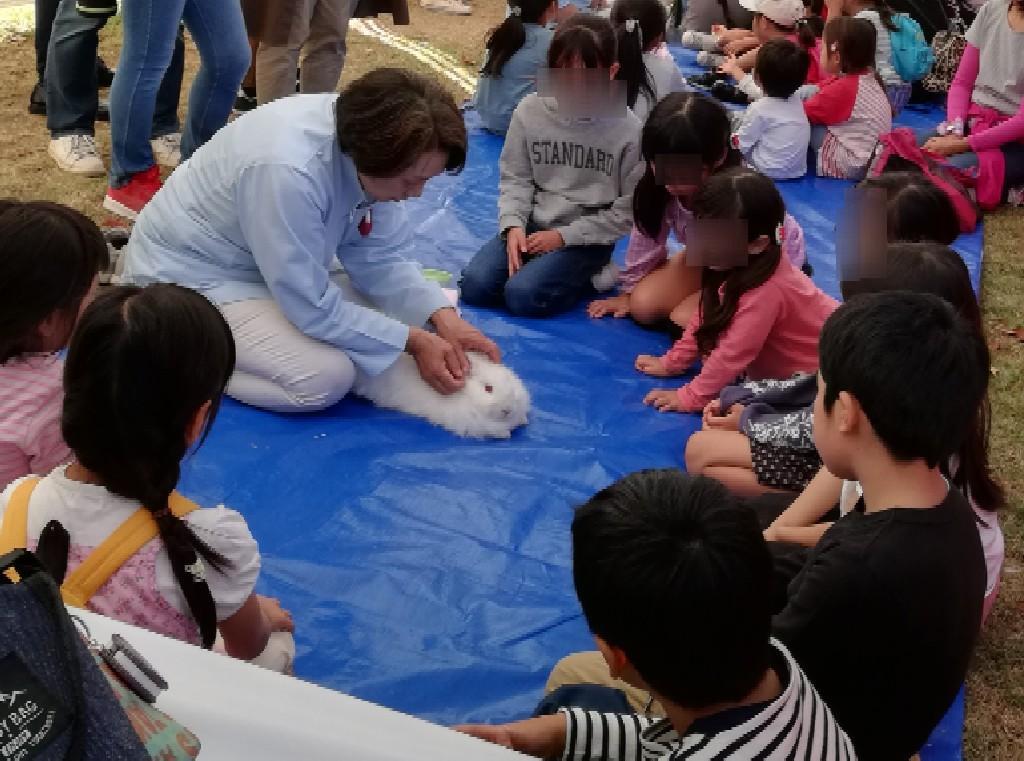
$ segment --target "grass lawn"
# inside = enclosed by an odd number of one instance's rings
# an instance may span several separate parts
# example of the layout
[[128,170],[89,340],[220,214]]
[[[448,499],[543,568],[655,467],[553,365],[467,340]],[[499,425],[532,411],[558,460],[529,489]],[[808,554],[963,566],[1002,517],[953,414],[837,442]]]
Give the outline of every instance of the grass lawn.
[[[967,759],[1024,760],[1024,578],[1021,573],[1021,552],[1024,547],[1024,445],[1024,337],[1012,337],[1008,332],[1024,325],[1021,290],[1024,286],[1024,211],[994,214],[986,219],[983,308],[993,354],[992,397],[993,420],[992,461],[1007,488],[1010,501],[1001,518],[1006,537],[1006,561],[999,598],[980,643],[969,680],[965,755]],[[26,35],[25,10],[13,16],[5,12],[7,33],[0,34],[0,117],[7,126],[0,134],[0,197],[43,198],[70,204],[101,222],[106,217],[100,206],[106,183],[104,179],[78,178],[58,171],[46,151],[48,136],[43,118],[26,114],[27,99],[35,77],[32,39]],[[473,17],[459,18],[426,13],[413,6],[410,27],[383,26],[411,38],[429,41],[476,70],[487,31],[503,17],[505,5],[497,0],[476,0]],[[411,57],[350,31],[344,82],[380,65],[400,65],[430,73],[429,69]],[[102,34],[101,51],[111,64],[116,63],[120,29],[115,21]],[[99,124],[96,135],[102,153],[109,157],[109,129]],[[195,73],[196,55],[189,46],[187,80]],[[442,80],[460,100],[468,94],[447,80]]]

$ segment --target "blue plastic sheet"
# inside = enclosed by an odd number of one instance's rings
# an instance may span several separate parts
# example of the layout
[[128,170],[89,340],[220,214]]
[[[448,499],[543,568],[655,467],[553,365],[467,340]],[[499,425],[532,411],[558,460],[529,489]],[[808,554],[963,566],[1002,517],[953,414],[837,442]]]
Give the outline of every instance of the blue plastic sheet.
[[[644,467],[680,466],[686,439],[698,426],[698,416],[657,413],[641,404],[646,391],[663,384],[635,373],[631,366],[636,353],[665,351],[670,339],[621,320],[590,321],[580,308],[568,315],[540,321],[515,318],[496,311],[466,309],[467,316],[501,345],[508,363],[520,373],[534,397],[531,423],[506,442],[467,442],[420,421],[349,398],[322,414],[283,416],[225,401],[209,440],[184,468],[183,491],[205,504],[226,503],[244,513],[264,555],[259,591],[278,597],[295,614],[299,677],[438,722],[511,720],[530,712],[551,666],[564,654],[593,647],[573,594],[568,530],[573,507],[618,477]],[[481,131],[471,113],[469,163],[462,175],[431,180],[423,197],[407,205],[416,225],[416,259],[455,273],[496,230],[497,162],[502,140]],[[832,231],[846,183],[812,178],[782,185],[789,209],[804,227],[818,282],[836,295]],[[976,278],[980,268],[980,234],[962,239],[960,249]],[[914,113],[912,120],[936,123],[937,113]]]

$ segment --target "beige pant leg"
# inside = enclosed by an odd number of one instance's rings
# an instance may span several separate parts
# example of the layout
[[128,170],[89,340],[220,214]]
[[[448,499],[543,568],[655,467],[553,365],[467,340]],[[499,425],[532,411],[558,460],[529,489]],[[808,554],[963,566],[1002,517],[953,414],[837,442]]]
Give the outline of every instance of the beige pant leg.
[[268,18],[267,23],[271,28],[264,31],[255,60],[257,99],[259,106],[294,93],[300,52],[310,33],[310,24],[318,0],[278,0],[274,4],[272,19]]
[[615,688],[623,692],[633,710],[642,715],[646,713],[655,716],[665,716],[664,710],[656,701],[648,711],[650,697],[648,693],[611,676],[608,665],[599,651],[574,653],[561,659],[552,670],[545,688],[545,694],[549,694],[560,687],[573,684],[591,684]]
[[309,23],[309,33],[304,46],[304,54],[301,67],[301,92],[306,93],[325,93],[334,92],[338,86],[346,55],[346,37],[349,20],[354,10],[355,0],[316,0]]

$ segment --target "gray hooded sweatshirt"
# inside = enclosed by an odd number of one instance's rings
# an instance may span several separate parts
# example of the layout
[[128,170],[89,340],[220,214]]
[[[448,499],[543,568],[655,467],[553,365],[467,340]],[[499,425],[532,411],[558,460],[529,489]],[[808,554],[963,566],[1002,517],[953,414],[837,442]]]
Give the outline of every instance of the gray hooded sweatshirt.
[[555,100],[532,94],[524,98],[514,111],[500,159],[499,226],[502,233],[513,227],[526,227],[529,222],[541,229],[559,231],[566,246],[613,244],[632,228],[632,193],[644,170],[639,151],[641,123],[628,109],[623,117],[595,118],[576,118],[559,115]]

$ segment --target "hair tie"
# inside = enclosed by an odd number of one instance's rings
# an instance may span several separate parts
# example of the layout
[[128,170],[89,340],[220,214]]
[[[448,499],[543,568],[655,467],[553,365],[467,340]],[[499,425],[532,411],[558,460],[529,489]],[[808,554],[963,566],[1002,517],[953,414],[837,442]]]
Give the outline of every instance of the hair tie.
[[156,520],[160,520],[168,517],[171,515],[171,511],[166,507],[158,510],[152,511],[152,515]]
[[785,233],[784,222],[778,225],[775,229],[774,235],[776,244],[783,245],[785,238]]
[[518,17],[522,16],[522,8],[519,6],[510,6],[510,15]]

